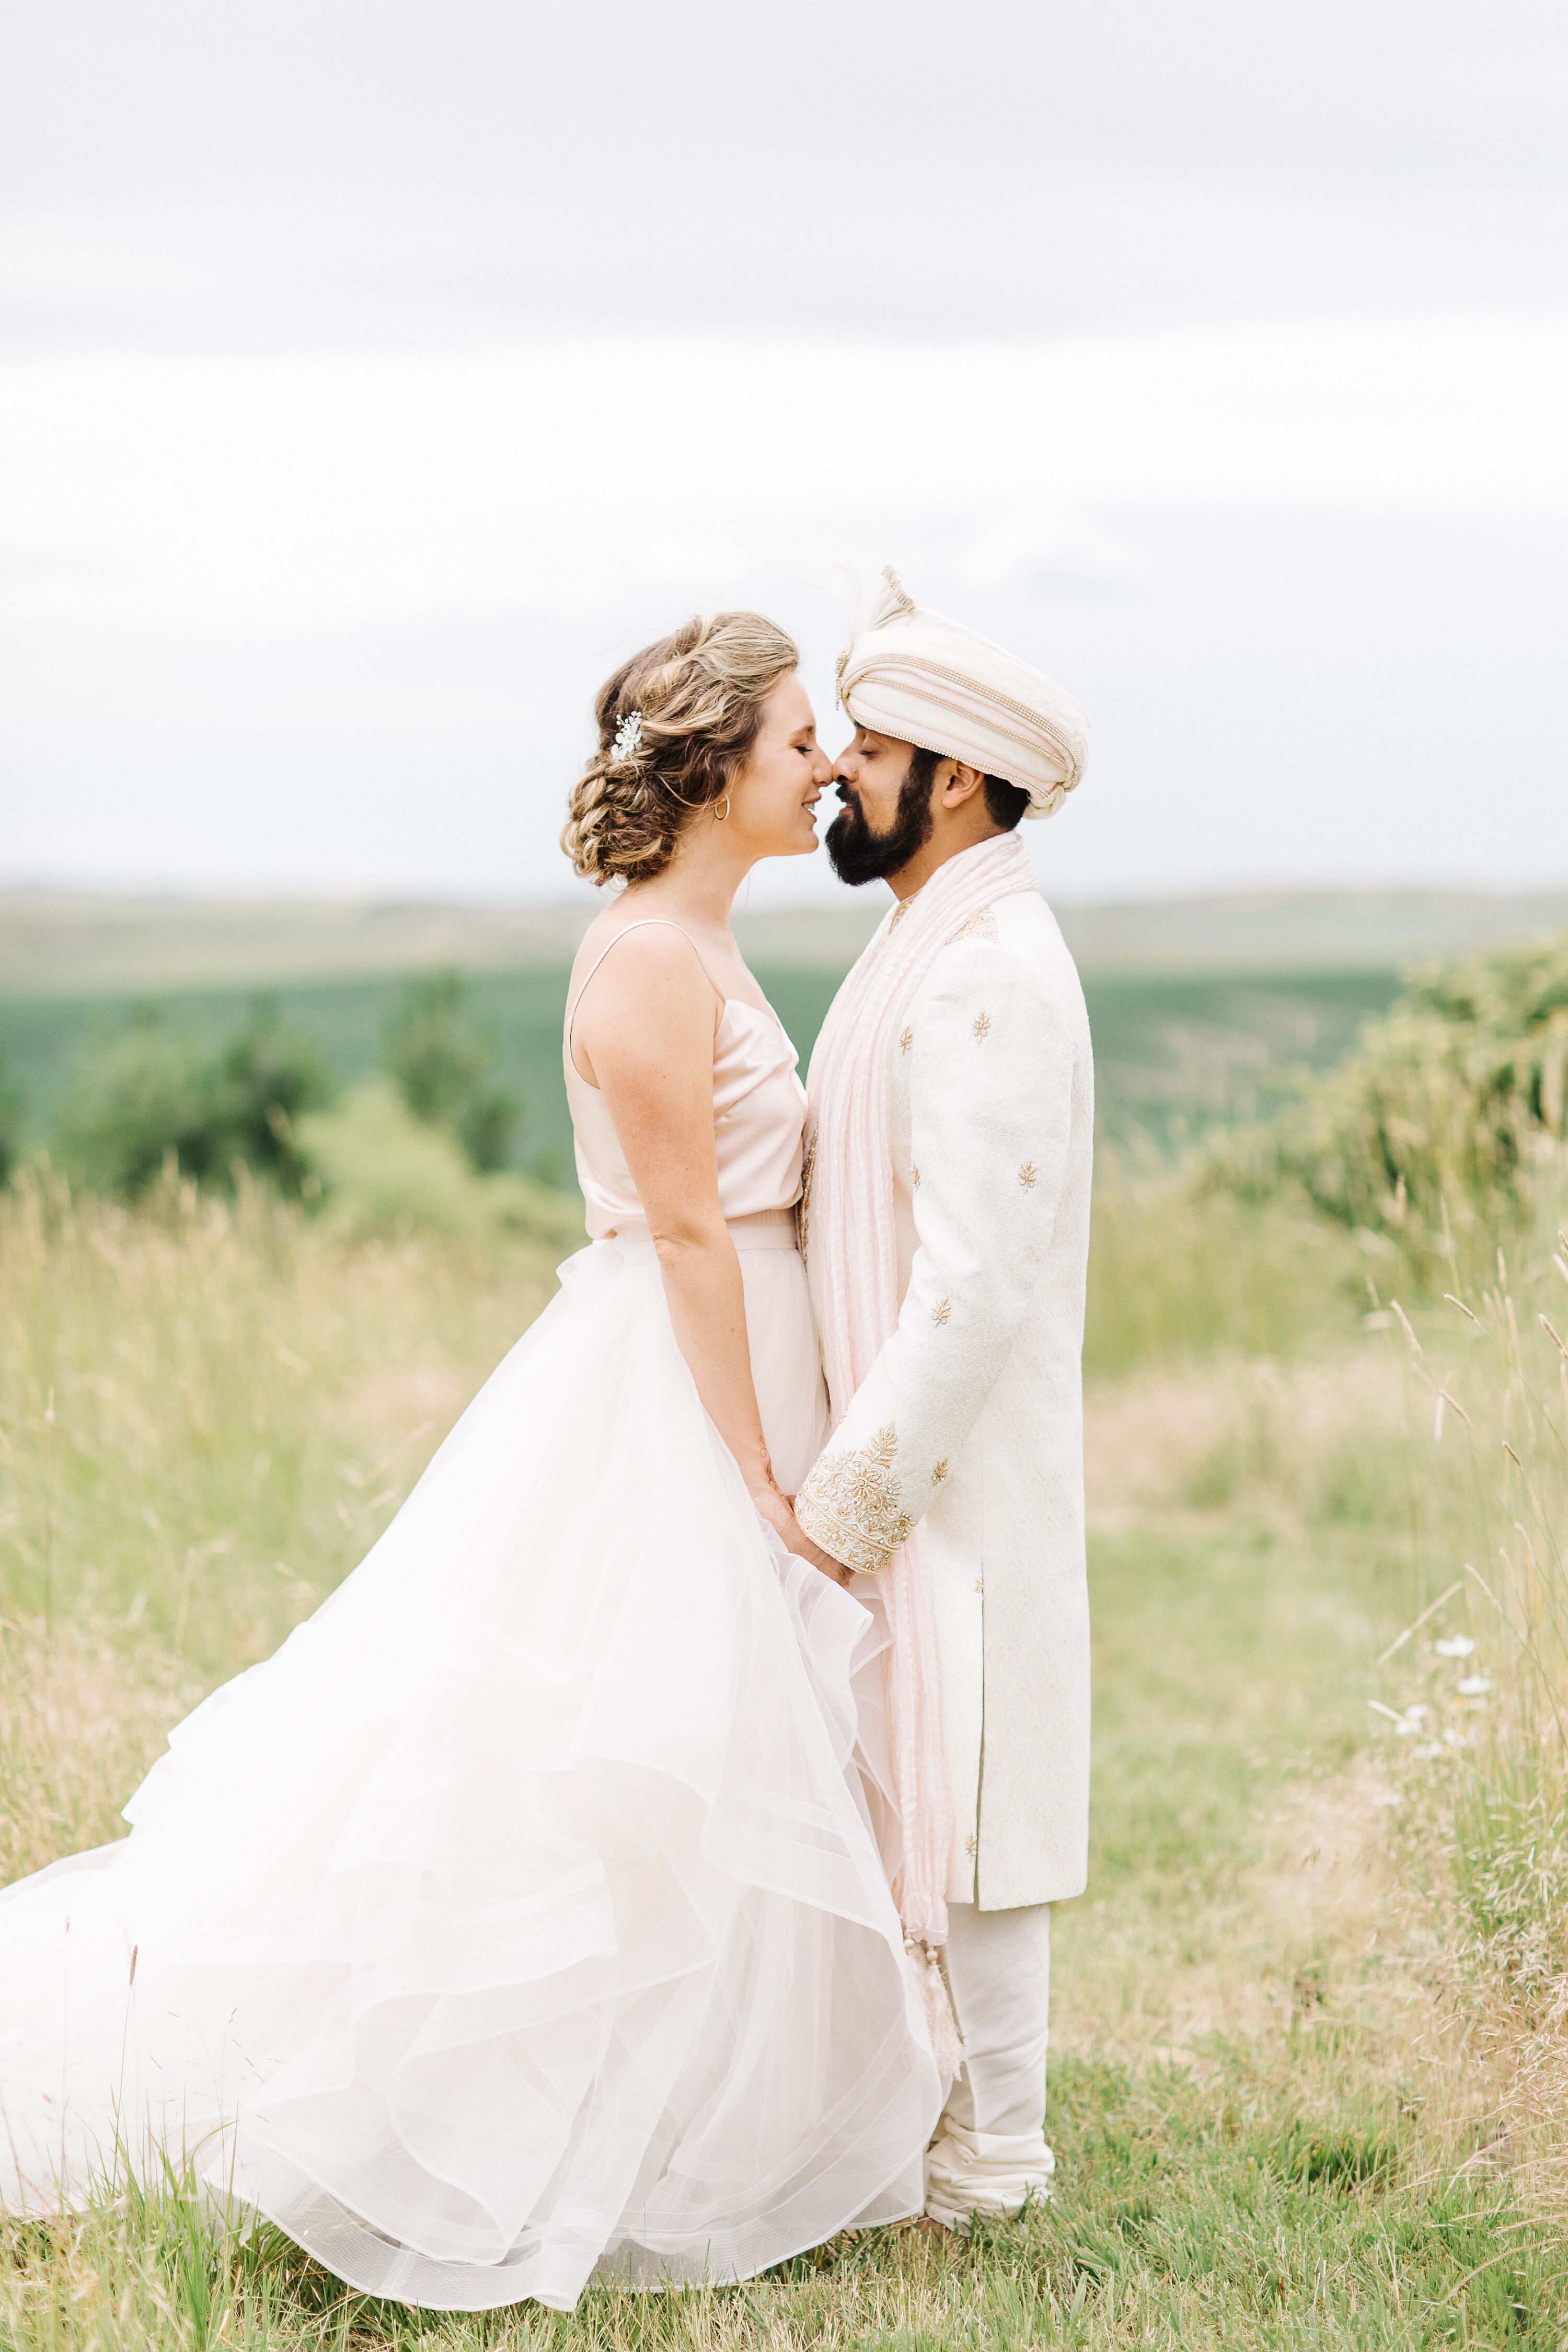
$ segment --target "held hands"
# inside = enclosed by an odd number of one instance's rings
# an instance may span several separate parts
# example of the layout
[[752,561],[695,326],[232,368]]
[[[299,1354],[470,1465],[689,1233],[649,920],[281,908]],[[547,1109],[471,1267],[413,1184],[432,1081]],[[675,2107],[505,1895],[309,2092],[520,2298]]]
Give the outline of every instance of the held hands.
[[850,1584],[850,1571],[813,1542],[799,1527],[795,1516],[792,1498],[784,1496],[773,1484],[752,1493],[752,1499],[760,1517],[775,1530],[788,1550],[805,1559],[844,1589]]

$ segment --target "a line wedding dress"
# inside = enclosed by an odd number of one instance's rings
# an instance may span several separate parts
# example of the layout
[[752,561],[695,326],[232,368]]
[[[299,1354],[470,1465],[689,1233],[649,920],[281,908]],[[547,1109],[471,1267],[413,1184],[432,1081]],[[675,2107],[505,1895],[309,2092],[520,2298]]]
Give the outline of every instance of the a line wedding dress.
[[[222,1687],[181,1725],[128,1808],[129,1839],[61,1862],[0,1894],[0,2210],[39,2213],[82,2202],[119,2162],[156,2179],[188,2157],[208,2194],[270,2219],[353,2287],[422,2305],[474,2310],[529,2298],[569,2309],[594,2274],[644,2284],[747,2276],[848,2226],[920,2211],[922,2156],[942,2097],[868,1805],[855,1709],[878,1639],[871,1613],[764,1531],[674,1339],[657,1259],[604,1104],[567,1059],[580,1171],[595,1240],[563,1268],[563,1290],[488,1381],[363,1565],[273,1658]],[[772,1014],[731,999],[719,1019],[712,1075],[721,1204],[739,1246],[758,1400],[779,1483],[792,1492],[825,1434],[816,1350],[793,1224],[804,1108],[793,1049]]]

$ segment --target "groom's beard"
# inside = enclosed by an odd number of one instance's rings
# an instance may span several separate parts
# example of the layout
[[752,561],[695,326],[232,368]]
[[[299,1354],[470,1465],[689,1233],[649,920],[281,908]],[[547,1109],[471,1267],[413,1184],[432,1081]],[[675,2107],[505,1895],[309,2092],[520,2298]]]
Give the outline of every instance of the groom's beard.
[[840,880],[857,887],[897,872],[926,845],[934,827],[931,775],[908,775],[902,784],[893,822],[886,835],[872,832],[858,796],[850,794],[840,815],[829,825],[825,839],[831,862]]

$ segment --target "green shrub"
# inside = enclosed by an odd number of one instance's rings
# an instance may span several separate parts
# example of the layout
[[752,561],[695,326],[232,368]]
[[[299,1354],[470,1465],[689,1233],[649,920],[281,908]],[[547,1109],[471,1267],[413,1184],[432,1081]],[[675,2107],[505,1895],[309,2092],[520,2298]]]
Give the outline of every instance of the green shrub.
[[0,1051],[0,1186],[7,1181],[20,1152],[21,1127],[24,1101],[21,1089],[10,1079],[4,1054]]
[[454,1129],[473,1168],[479,1172],[494,1172],[506,1167],[521,1113],[518,1099],[504,1088],[486,1088],[476,1091],[461,1107]]
[[426,1231],[488,1249],[521,1241],[547,1245],[559,1255],[581,1245],[584,1234],[576,1198],[553,1192],[512,1171],[477,1172],[446,1128],[416,1118],[396,1091],[384,1084],[354,1090],[338,1108],[302,1120],[300,1142],[322,1180],[328,1224],[350,1239],[404,1238]]
[[1488,1244],[1531,1213],[1534,1176],[1563,1133],[1568,1076],[1568,933],[1416,973],[1387,1017],[1366,1027],[1358,1046],[1331,1072],[1301,1079],[1298,1098],[1268,1121],[1215,1139],[1205,1151],[1201,1181],[1259,1199],[1286,1189],[1301,1192],[1322,1214],[1351,1229],[1394,1232],[1415,1262],[1449,1255],[1454,1230]]
[[219,1139],[229,1147],[224,1165],[226,1171],[237,1159],[274,1177],[290,1195],[309,1190],[310,1171],[300,1155],[294,1135],[295,1122],[305,1114],[326,1108],[334,1091],[320,1052],[311,1041],[282,1030],[272,1007],[258,1003],[248,1024],[235,1037],[218,1061],[214,1097]]
[[428,1125],[445,1127],[457,1136],[475,1170],[494,1171],[506,1165],[523,1109],[516,1096],[489,1081],[494,1048],[466,1024],[464,980],[457,971],[418,976],[407,983],[385,1032],[384,1063],[411,1113]]
[[64,1129],[63,1151],[67,1164],[93,1188],[133,1199],[171,1162],[197,1183],[233,1187],[237,1163],[268,1178],[291,1197],[310,1194],[314,1179],[296,1139],[295,1123],[303,1114],[324,1107],[332,1094],[322,1061],[312,1044],[281,1030],[270,1007],[258,1002],[245,1027],[216,1055],[204,1057],[193,1044],[165,1029],[156,1008],[143,1007],[128,1031],[90,1065]]

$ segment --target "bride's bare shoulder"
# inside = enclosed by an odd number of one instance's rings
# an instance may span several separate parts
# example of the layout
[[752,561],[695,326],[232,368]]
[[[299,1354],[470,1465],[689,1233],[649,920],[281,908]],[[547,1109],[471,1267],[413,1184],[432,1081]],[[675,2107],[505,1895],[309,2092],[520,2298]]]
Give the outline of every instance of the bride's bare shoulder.
[[574,1001],[594,997],[624,1004],[626,1000],[706,998],[718,993],[694,941],[682,925],[672,919],[636,912],[618,906],[605,909],[588,928],[578,949],[571,975],[571,993]]

